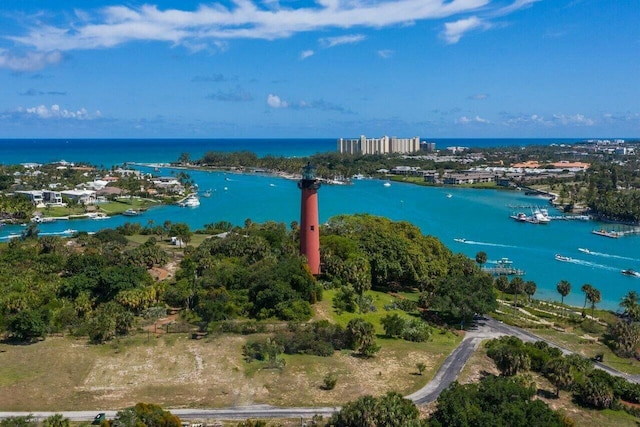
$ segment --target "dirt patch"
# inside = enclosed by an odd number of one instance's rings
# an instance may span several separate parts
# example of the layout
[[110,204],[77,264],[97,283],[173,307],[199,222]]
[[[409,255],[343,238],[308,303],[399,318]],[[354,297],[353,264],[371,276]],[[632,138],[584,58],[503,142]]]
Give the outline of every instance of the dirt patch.
[[[64,337],[52,337],[31,346],[12,346],[0,344],[0,407],[4,410],[74,410],[127,407],[141,401],[153,402],[168,407],[222,407],[259,404],[286,406],[336,406],[366,394],[379,395],[391,390],[409,394],[426,384],[454,344],[412,343],[396,340],[381,340],[382,350],[372,359],[355,358],[350,351],[337,352],[331,357],[307,356],[283,356],[287,365],[281,370],[266,369],[259,362],[247,363],[242,359],[242,348],[248,338],[244,336],[224,336],[194,340],[185,334],[154,335],[145,333],[103,345],[87,345],[86,340],[77,340]],[[329,372],[337,374],[338,381],[334,390],[321,390],[324,376]],[[422,376],[417,375],[416,365],[420,361],[428,367]],[[172,321],[171,315],[161,321]]]

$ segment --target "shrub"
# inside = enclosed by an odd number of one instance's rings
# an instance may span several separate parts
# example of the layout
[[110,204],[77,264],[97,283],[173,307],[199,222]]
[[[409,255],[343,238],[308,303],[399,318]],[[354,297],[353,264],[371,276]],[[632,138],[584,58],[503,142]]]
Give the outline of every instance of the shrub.
[[326,390],[330,390],[334,389],[338,379],[336,374],[332,372],[330,372],[324,376],[323,381],[322,389]]

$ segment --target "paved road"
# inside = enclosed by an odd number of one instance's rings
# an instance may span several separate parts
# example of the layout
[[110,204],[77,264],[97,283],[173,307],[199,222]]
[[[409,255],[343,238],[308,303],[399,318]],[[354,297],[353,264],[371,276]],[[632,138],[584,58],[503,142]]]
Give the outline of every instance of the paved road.
[[[562,350],[564,354],[572,354],[569,350],[560,347],[553,343],[522,329],[508,325],[490,318],[481,318],[476,323],[466,334],[462,342],[445,360],[431,381],[422,388],[406,397],[419,405],[435,401],[442,391],[450,385],[457,377],[474,351],[483,340],[494,338],[504,335],[511,335],[516,336],[524,341],[543,341]],[[274,407],[267,405],[254,405],[243,407],[235,407],[220,409],[175,409],[170,411],[182,419],[187,420],[218,419],[223,420],[257,418],[299,418],[309,419],[316,415],[327,417],[340,409],[339,407],[293,408]],[[90,421],[98,412],[104,412],[108,418],[113,418],[117,411],[101,410],[94,411],[78,411],[58,412],[73,421]],[[622,377],[634,383],[640,383],[640,376],[626,374],[599,363],[595,363],[596,367],[604,370],[613,375]],[[0,412],[0,419],[15,416],[25,416],[30,414],[39,419],[44,419],[56,412]]]

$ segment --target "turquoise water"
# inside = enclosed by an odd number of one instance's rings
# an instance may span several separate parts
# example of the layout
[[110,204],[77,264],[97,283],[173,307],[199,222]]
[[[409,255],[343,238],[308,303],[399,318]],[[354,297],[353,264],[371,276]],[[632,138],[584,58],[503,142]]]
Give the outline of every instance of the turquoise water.
[[[384,187],[381,181],[361,180],[350,186],[324,186],[320,191],[320,220],[324,222],[334,215],[366,212],[416,224],[423,232],[440,238],[449,248],[473,258],[478,251],[485,251],[490,261],[508,257],[516,267],[526,271],[525,280],[534,280],[538,286],[537,298],[559,300],[555,285],[561,279],[570,280],[573,289],[566,301],[581,306],[585,297],[579,290],[584,283],[589,283],[601,290],[603,300],[600,306],[615,309],[623,295],[640,287],[640,279],[623,276],[619,270],[630,268],[640,270],[640,236],[611,239],[591,234],[591,230],[600,226],[591,222],[571,221],[555,221],[547,226],[517,223],[508,217],[514,212],[508,205],[546,205],[546,199],[537,199],[513,192],[433,188],[392,183],[391,187]],[[248,217],[256,223],[272,220],[288,224],[299,219],[300,194],[295,182],[277,178],[251,175],[225,175],[221,173],[189,172],[202,190],[216,190],[211,198],[200,198],[201,206],[194,209],[166,206],[155,208],[138,217],[116,217],[103,221],[85,220],[63,221],[39,226],[42,233],[62,233],[68,229],[93,231],[134,221],[142,223],[185,222],[195,229],[205,224],[225,220],[241,226]],[[107,167],[128,162],[168,162],[176,160],[182,151],[190,153],[192,158],[197,158],[208,151],[250,150],[259,155],[303,156],[335,150],[337,139],[278,139],[142,140],[138,139],[96,140],[0,140],[0,163],[45,162],[63,159],[76,162],[86,162]],[[472,147],[542,145],[577,141],[564,139],[435,139],[438,148],[450,146],[468,146]],[[0,239],[21,232],[21,226],[8,226],[0,229]],[[573,262],[560,262],[553,259],[556,253],[571,257]],[[591,249],[593,255],[579,252],[578,247]],[[455,242],[454,238],[465,238],[465,243]],[[167,169],[160,174],[170,174]]]
[[[320,219],[323,223],[337,214],[366,213],[388,217],[394,220],[406,220],[419,226],[423,232],[440,238],[450,249],[473,258],[478,251],[486,252],[490,261],[506,257],[512,260],[515,267],[526,271],[525,280],[534,280],[538,286],[537,299],[560,300],[555,288],[557,282],[564,279],[572,283],[572,291],[565,301],[581,306],[585,297],[579,287],[588,282],[602,292],[602,301],[598,306],[615,309],[623,295],[640,287],[640,279],[621,275],[620,270],[630,268],[640,271],[640,236],[611,239],[590,234],[600,224],[580,221],[553,221],[547,226],[516,222],[508,217],[514,210],[509,205],[546,205],[546,200],[527,196],[520,192],[424,187],[395,183],[385,188],[379,180],[360,180],[349,186],[323,186],[319,191]],[[165,220],[188,223],[193,229],[202,228],[204,224],[225,220],[241,226],[248,217],[256,223],[272,220],[288,224],[299,219],[300,194],[295,181],[271,177],[194,171],[190,173],[202,191],[209,189],[215,190],[210,198],[200,197],[201,206],[197,208],[181,208],[177,206],[165,206],[152,209],[139,217],[116,217],[101,221],[91,220],[60,221],[39,226],[42,234],[61,233],[68,229],[96,231],[102,228],[112,228],[127,222],[163,224]],[[93,150],[85,148],[88,163],[101,164],[98,159],[110,159],[116,163],[128,161],[168,162],[177,158],[172,152],[195,152],[189,145],[155,150],[150,142],[136,141],[131,152],[122,146],[103,143],[92,146]],[[335,140],[303,140],[297,143],[292,140],[278,140],[267,146],[277,155],[285,154],[286,150],[297,153],[322,151],[323,146],[333,148]],[[44,145],[40,140],[41,158],[76,160],[57,145]],[[0,239],[21,232],[21,226],[7,226],[0,229]],[[572,262],[560,262],[553,259],[556,253],[571,257]],[[248,149],[234,140],[226,149]],[[588,248],[593,254],[581,253],[577,248]],[[465,243],[455,242],[454,238],[465,238]],[[160,170],[159,174],[168,175],[170,170]],[[450,145],[463,145],[462,139]],[[14,153],[1,159],[16,158]],[[146,159],[142,155],[143,150],[150,154]],[[43,161],[27,157],[25,161]],[[212,150],[199,143],[205,151]],[[163,152],[166,158],[155,152]]]

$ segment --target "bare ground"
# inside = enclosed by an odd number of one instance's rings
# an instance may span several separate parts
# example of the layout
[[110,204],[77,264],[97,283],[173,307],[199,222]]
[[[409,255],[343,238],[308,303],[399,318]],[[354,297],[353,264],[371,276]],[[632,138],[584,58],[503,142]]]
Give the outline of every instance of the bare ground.
[[[349,352],[337,352],[333,357],[299,356],[285,356],[286,366],[281,370],[264,369],[257,362],[247,363],[242,359],[242,347],[246,340],[244,336],[225,336],[202,340],[191,340],[184,335],[170,334],[145,339],[142,335],[121,342],[99,346],[86,345],[84,341],[61,337],[52,337],[42,342],[26,346],[0,345],[0,409],[17,411],[102,409],[127,407],[141,401],[152,402],[169,407],[221,407],[263,404],[297,406],[339,405],[365,394],[377,395],[392,389],[407,394],[425,384],[448,353],[449,347],[434,353],[432,344],[419,344],[396,341],[382,343],[382,351],[373,359],[354,358]],[[339,379],[334,390],[321,390],[323,377],[330,372],[335,372]],[[428,367],[422,376],[416,375],[416,362],[424,362]]]

